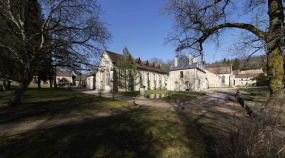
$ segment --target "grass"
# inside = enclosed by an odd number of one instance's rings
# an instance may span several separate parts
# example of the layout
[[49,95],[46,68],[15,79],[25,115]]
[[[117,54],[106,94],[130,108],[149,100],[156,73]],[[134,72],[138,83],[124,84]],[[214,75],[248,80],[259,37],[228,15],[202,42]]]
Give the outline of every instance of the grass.
[[[203,95],[202,93],[194,92],[189,92],[173,91],[167,91],[168,95],[168,97],[160,98],[162,100],[166,101],[179,102],[189,100],[197,97]],[[127,92],[129,93],[121,92],[115,93],[117,94],[129,96],[133,96],[134,97],[140,94],[140,92],[138,91],[135,91],[131,92]],[[165,94],[165,90],[147,90],[146,89],[145,94]]]
[[[128,96],[137,97],[135,96],[140,95],[140,91],[129,91],[128,93],[124,92],[117,92],[116,94]],[[165,94],[165,90],[147,90],[146,89],[145,94]]]
[[248,88],[243,88],[239,90],[243,90],[249,93],[249,94],[244,93],[243,95],[246,99],[248,101],[253,101],[251,102],[259,101],[264,102],[269,97],[270,93],[269,89],[268,87],[254,88],[250,88],[246,87]]
[[46,119],[70,117],[84,115],[91,115],[95,113],[107,111],[129,105],[125,102],[121,101],[112,101],[106,98],[100,98],[96,96],[87,95],[77,92],[72,91],[68,91],[65,89],[54,89],[44,88],[40,89],[34,88],[29,88],[27,92],[23,94],[22,101],[22,105],[15,107],[5,107],[11,97],[11,93],[0,93],[0,107],[2,107],[0,110],[0,123],[7,122],[23,120]]
[[[143,108],[138,109],[107,117],[102,118],[82,120],[74,124],[67,124],[45,129],[36,129],[24,132],[15,132],[4,133],[0,131],[0,157],[216,157],[215,152],[212,148],[218,138],[226,138],[225,129],[230,125],[226,125],[217,119],[213,119],[205,115],[188,114],[181,111],[176,111],[165,109]],[[112,101],[109,99],[97,97],[63,89],[35,88],[30,88],[23,96],[23,105],[16,107],[4,107],[0,108],[0,125],[12,125],[17,121],[31,121],[41,119],[53,120],[59,118],[70,118],[76,116],[84,116],[107,111],[125,106],[127,103],[123,101]],[[201,95],[200,93],[178,92],[171,92],[170,100],[176,101],[178,99],[190,99]],[[0,104],[6,104],[11,94],[0,92]]]
[[174,102],[181,102],[193,99],[194,98],[198,97],[204,94],[196,92],[184,92],[174,91],[170,91],[172,92],[168,92],[168,96],[160,99],[162,99],[162,100]]
[[105,118],[100,118],[93,120],[88,120],[77,124],[60,126],[48,129],[35,130],[22,133],[13,133],[0,135],[0,157],[214,157],[214,151],[211,150],[210,145],[215,137],[224,135],[214,124],[210,123],[211,120],[207,118],[193,115],[187,115],[183,113],[178,113],[173,111],[161,109],[140,109]]

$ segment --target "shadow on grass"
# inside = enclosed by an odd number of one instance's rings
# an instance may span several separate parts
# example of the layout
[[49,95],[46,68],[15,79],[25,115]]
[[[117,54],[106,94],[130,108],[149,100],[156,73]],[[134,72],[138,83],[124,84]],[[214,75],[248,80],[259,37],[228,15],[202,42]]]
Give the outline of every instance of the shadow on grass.
[[[30,89],[23,97],[23,102],[21,106],[15,107],[2,107],[0,111],[0,123],[10,123],[16,121],[28,120],[47,119],[60,118],[76,116],[83,115],[91,115],[95,113],[106,111],[127,106],[126,102],[118,101],[110,101],[110,99],[104,98],[100,98],[96,96],[92,96],[71,91],[67,91],[62,89]],[[8,96],[2,95],[3,98]]]
[[[192,128],[188,128],[188,123],[184,121],[186,123],[184,124],[186,131],[186,135],[189,140],[196,139],[200,141],[202,145],[205,150],[203,157],[219,157],[216,152],[215,146],[218,139],[227,139],[227,132],[231,128],[229,124],[227,128],[225,125],[228,124],[228,119],[232,117],[232,113],[222,112],[217,112],[218,118],[209,117],[212,113],[211,108],[214,106],[218,108],[222,108],[226,110],[239,110],[241,109],[225,106],[225,103],[213,103],[213,100],[209,101],[203,100],[206,101],[205,105],[200,105],[203,103],[198,103],[200,107],[196,107],[196,112],[200,111],[192,121],[192,125],[194,125],[198,133],[193,135]],[[192,113],[193,108],[191,108],[191,104],[187,103],[187,99],[182,97],[174,97],[173,100],[167,101],[175,110],[180,120],[190,120],[188,112]],[[232,92],[228,92],[216,90],[215,93],[220,95],[215,96],[210,96],[211,99],[217,100],[230,101],[234,101]],[[195,145],[189,142],[189,148],[194,148],[195,150]],[[217,124],[222,124],[225,126],[223,127]],[[219,97],[221,95],[226,97]]]
[[53,128],[30,131],[25,133],[5,135],[0,135],[0,139],[5,143],[0,143],[0,157],[212,157],[205,152],[205,146],[203,143],[204,136],[196,129],[195,121],[191,117],[187,117],[180,112],[181,116],[177,117],[173,111],[149,109],[140,109],[105,118],[100,118],[93,120],[85,120],[85,122],[71,125],[66,125]]

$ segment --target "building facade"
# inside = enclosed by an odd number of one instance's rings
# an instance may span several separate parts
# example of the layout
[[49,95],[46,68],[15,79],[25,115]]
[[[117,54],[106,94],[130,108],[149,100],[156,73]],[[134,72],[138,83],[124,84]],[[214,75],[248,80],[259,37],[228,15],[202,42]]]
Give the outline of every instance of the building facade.
[[[119,60],[119,59],[122,55],[109,51],[105,50],[102,55],[99,63],[99,67],[97,72],[96,73],[95,77],[96,82],[95,84],[96,90],[100,90],[108,92],[113,91],[124,91],[124,88],[123,88],[119,86],[117,81],[119,78],[119,71],[117,67],[116,68],[116,64]],[[136,58],[132,61],[137,65],[138,72],[138,76],[136,78],[136,82],[137,84],[140,80],[142,81],[134,86],[134,90],[139,90],[140,87],[143,86],[150,90],[157,89],[164,89],[165,87],[165,80],[167,77],[167,72],[161,68],[159,64],[151,63],[148,62],[148,60],[142,62],[140,58]]]
[[222,67],[210,68],[206,68],[206,70],[214,74],[218,75],[221,79],[222,80],[220,80],[222,84],[221,87],[234,86],[235,76],[233,73],[232,68],[232,66],[228,66],[230,67]]
[[178,61],[178,56],[175,56],[175,62],[174,66],[172,66],[169,73],[169,77],[167,81],[167,87],[168,90],[179,91],[200,91],[208,88],[208,81],[206,77],[206,72],[202,63],[197,61],[197,59],[195,56],[192,61],[192,55],[193,54],[189,53],[189,59],[185,56],[181,57]]

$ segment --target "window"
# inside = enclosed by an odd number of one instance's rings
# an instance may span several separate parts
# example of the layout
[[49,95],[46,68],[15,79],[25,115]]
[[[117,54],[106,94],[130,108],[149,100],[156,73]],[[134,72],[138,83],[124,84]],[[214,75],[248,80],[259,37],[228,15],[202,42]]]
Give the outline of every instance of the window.
[[180,78],[183,78],[183,71],[180,71]]
[[175,81],[175,89],[178,90],[178,83],[179,82]]
[[185,87],[186,89],[190,89],[189,81],[186,81],[185,83]]

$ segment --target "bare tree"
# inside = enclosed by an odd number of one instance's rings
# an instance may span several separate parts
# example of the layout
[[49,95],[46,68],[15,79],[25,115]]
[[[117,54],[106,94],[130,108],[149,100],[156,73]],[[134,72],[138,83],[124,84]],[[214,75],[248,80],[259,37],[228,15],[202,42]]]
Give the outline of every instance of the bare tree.
[[[186,49],[190,49],[202,54],[203,50],[203,44],[207,39],[218,40],[221,34],[227,28],[237,28],[250,32],[250,42],[245,42],[244,45],[251,45],[256,48],[257,51],[266,48],[269,86],[272,97],[281,85],[284,71],[282,65],[283,67],[282,51],[283,53],[282,42],[284,20],[283,5],[281,0],[257,0],[239,1],[235,2],[231,0],[198,0],[200,1],[191,0],[187,1],[183,0],[167,0],[164,7],[161,9],[161,13],[174,15],[175,19],[174,32],[168,36],[167,41],[170,42],[175,42],[178,46],[176,50],[178,52]],[[249,20],[242,20],[237,18],[237,14],[244,14],[249,17],[253,15]],[[266,10],[268,15],[266,18],[264,12]],[[243,13],[237,13],[241,10]],[[243,5],[242,9],[239,7]]]
[[14,93],[9,103],[9,107],[21,104],[21,96],[27,89],[33,77],[33,75],[39,65],[37,62],[43,58],[51,58],[66,61],[59,64],[64,65],[67,63],[76,65],[77,63],[88,65],[101,56],[102,48],[104,48],[106,43],[110,40],[111,36],[106,27],[106,23],[102,20],[102,11],[100,6],[96,0],[12,0],[0,0],[0,19],[1,23],[0,34],[0,46],[8,49],[10,54],[13,56],[9,65],[17,67],[17,74],[11,78],[19,83],[19,88]]

